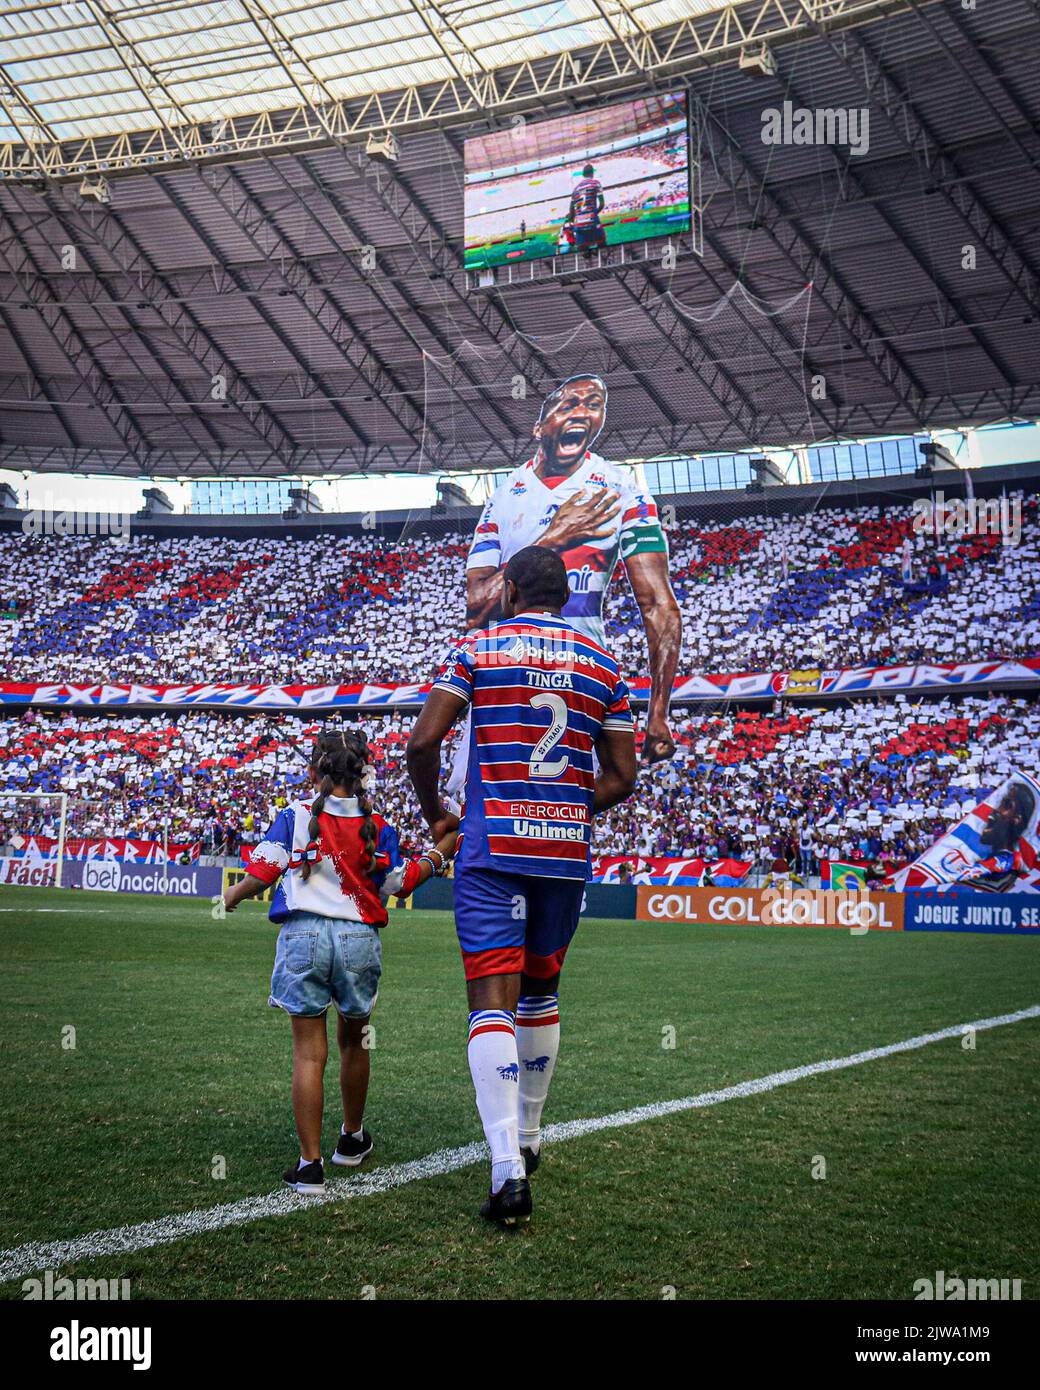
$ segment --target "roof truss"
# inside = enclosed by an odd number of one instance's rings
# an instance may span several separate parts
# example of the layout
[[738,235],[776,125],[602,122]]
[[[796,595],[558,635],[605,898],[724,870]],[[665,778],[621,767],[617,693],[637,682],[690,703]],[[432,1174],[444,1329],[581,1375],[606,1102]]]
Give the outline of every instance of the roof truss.
[[[578,51],[551,52],[488,69],[466,38],[466,8],[424,0],[407,0],[407,7],[441,51],[444,77],[436,81],[337,98],[262,0],[234,0],[248,16],[271,70],[281,74],[296,98],[296,105],[199,120],[173,91],[172,74],[150,65],[113,11],[100,0],[83,0],[107,37],[126,79],[135,86],[137,106],[151,117],[140,128],[113,134],[86,131],[80,138],[60,139],[37,117],[18,83],[8,76],[0,100],[20,138],[0,144],[0,180],[69,180],[92,174],[113,177],[142,170],[305,150],[357,140],[370,132],[418,129],[477,118],[494,118],[571,95],[594,96],[668,80],[683,72],[730,60],[752,41],[782,44],[826,24],[828,31],[904,7],[910,0],[749,0],[727,3],[656,30],[645,29],[631,0],[594,0],[602,40]],[[147,8],[152,16],[184,9],[186,0],[156,0]]]

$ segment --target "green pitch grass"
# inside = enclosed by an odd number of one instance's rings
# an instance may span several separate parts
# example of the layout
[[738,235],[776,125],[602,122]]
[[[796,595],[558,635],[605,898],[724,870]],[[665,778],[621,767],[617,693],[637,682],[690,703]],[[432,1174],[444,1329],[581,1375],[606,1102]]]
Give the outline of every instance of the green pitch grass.
[[[474,1213],[487,1184],[483,1165],[342,1204],[325,1205],[157,1248],[65,1266],[65,1276],[129,1279],[134,1298],[282,1297],[401,1298],[659,1298],[670,1288],[678,1298],[911,1298],[913,1280],[935,1274],[1022,1279],[1026,1299],[1040,1290],[1036,1195],[1040,1022],[1033,1020],[979,1033],[974,1052],[954,1040],[716,1106],[549,1146],[535,1182],[535,1219],[524,1234],[485,1228]],[[296,1150],[289,1101],[289,1024],[265,1003],[275,933],[256,904],[215,922],[206,903],[4,888],[0,893],[3,1145],[0,1247],[57,1239],[272,1192]],[[933,934],[852,936],[837,930],[655,926],[585,921],[570,952],[561,999],[563,1044],[546,1120],[566,1120],[705,1091],[1040,1002],[1040,945],[1033,939]],[[448,914],[400,911],[387,931],[368,1121],[378,1148],[366,1167],[389,1165],[480,1138],[465,1057],[466,1000]],[[333,1069],[325,1152],[340,1126]],[[330,1167],[330,1183],[351,1181]],[[23,1296],[19,1281],[1,1293]]]
[[[689,201],[685,200],[675,204],[634,213],[630,212],[608,214],[602,219],[608,247],[634,241],[681,234],[689,230]],[[530,229],[526,237],[521,238],[518,226],[513,239],[497,241],[491,244],[467,247],[464,254],[464,267],[469,270],[508,264],[515,264],[558,254],[559,225]],[[686,213],[686,222],[669,220],[669,214]]]

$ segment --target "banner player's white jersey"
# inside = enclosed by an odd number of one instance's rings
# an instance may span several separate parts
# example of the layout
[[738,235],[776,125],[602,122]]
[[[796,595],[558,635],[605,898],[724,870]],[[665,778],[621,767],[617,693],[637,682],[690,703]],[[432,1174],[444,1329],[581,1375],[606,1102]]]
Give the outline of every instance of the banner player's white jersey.
[[534,460],[527,460],[506,478],[485,505],[468,555],[467,570],[487,567],[500,570],[518,550],[537,542],[565,500],[583,491],[591,497],[598,489],[617,493],[620,507],[609,536],[580,543],[562,552],[572,595],[562,613],[579,631],[604,647],[603,598],[619,557],[626,562],[633,554],[668,551],[652,495],[640,487],[631,471],[589,451],[574,473],[544,482],[537,474]]

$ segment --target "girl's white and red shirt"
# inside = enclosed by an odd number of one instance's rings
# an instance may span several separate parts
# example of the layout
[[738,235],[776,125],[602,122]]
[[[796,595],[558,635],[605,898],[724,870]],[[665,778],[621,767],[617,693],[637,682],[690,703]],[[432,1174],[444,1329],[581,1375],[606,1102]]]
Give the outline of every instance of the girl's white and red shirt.
[[371,818],[377,832],[375,872],[368,871],[369,850],[360,837],[364,819],[356,798],[327,797],[320,819],[319,858],[311,864],[311,872],[305,880],[301,871],[308,845],[311,802],[296,801],[281,810],[261,842],[251,850],[246,872],[267,884],[277,883],[268,917],[279,924],[298,911],[382,927],[388,922],[386,902],[390,896],[407,897],[419,883],[420,862],[402,858],[396,830],[375,812]]

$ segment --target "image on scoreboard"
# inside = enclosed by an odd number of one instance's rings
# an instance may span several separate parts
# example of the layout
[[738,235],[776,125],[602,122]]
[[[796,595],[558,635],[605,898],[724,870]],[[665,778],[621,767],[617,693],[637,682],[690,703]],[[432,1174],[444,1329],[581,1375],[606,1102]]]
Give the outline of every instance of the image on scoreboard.
[[691,226],[689,114],[685,92],[658,94],[542,122],[529,122],[466,140],[464,150],[464,268],[479,269],[687,232]]

